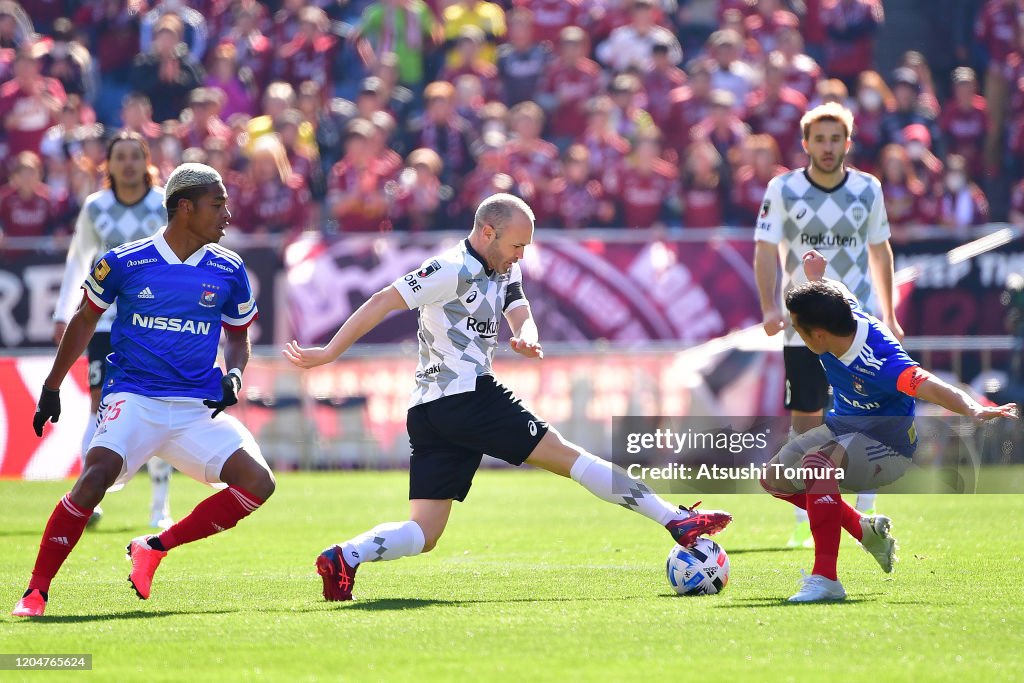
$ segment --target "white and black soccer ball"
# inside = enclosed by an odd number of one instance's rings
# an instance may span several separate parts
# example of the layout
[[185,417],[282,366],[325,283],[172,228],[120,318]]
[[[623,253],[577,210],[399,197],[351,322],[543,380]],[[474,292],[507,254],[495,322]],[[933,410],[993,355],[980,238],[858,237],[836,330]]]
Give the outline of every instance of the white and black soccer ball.
[[730,565],[728,557],[723,548],[710,539],[701,537],[689,549],[676,544],[669,553],[666,564],[666,570],[669,583],[679,595],[710,595],[720,593],[728,583]]

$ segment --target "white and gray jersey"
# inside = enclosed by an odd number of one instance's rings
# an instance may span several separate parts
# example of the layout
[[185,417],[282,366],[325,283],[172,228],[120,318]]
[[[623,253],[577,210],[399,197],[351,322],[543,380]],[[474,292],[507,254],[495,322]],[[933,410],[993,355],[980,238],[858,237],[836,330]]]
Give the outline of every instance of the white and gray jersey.
[[[768,185],[757,222],[755,240],[778,245],[783,262],[782,295],[807,280],[802,267],[802,256],[814,248],[828,259],[825,277],[843,282],[870,313],[876,314],[877,308],[870,277],[867,245],[883,243],[890,238],[890,230],[879,181],[872,175],[852,169],[847,170],[845,178],[837,187],[827,190],[812,182],[803,168],[774,177]],[[784,330],[784,343],[788,346],[803,346],[802,341],[789,324]]]
[[478,376],[492,374],[491,363],[497,344],[501,316],[528,303],[523,293],[521,269],[514,263],[509,273],[501,274],[486,268],[484,259],[469,244],[467,239],[453,248],[424,262],[421,268],[396,280],[393,284],[410,308],[419,308],[419,361],[416,373],[416,385],[411,396],[410,407],[443,397],[475,391]]
[[[88,196],[78,216],[66,261],[66,266],[59,296],[54,315],[54,321],[68,322],[81,302],[81,287],[97,259],[111,249],[126,243],[150,237],[168,222],[162,188],[154,187],[138,202],[129,206],[118,201],[112,189],[105,189]],[[97,332],[108,332],[116,315],[115,303],[103,315],[97,325]]]

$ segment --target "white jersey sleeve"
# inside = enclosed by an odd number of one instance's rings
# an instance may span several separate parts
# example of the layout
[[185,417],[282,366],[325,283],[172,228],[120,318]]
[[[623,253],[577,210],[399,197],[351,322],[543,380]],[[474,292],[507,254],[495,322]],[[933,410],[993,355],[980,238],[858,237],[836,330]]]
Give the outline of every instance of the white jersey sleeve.
[[784,234],[783,230],[786,217],[782,194],[783,177],[779,176],[772,179],[767,186],[763,201],[758,215],[755,233],[755,240],[777,244],[782,241]]
[[67,256],[64,274],[53,318],[55,322],[67,322],[73,316],[81,301],[81,290],[84,280],[90,271],[102,245],[90,212],[90,206],[87,202],[82,208],[78,216]]
[[891,235],[890,228],[881,187],[880,182],[872,176],[871,181],[876,190],[875,199],[872,204],[868,218],[867,233],[867,238],[868,244],[879,244],[888,240]]
[[417,309],[429,304],[449,300],[456,296],[461,266],[441,257],[435,257],[424,262],[420,268],[399,278],[392,283],[410,309]]

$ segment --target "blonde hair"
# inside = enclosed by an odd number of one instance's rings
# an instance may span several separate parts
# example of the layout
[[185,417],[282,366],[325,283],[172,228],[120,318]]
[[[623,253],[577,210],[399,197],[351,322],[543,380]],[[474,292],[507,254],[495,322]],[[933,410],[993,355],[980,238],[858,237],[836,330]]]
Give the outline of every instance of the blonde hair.
[[803,138],[805,141],[809,139],[811,126],[815,123],[823,121],[835,121],[840,123],[844,126],[846,133],[846,138],[851,139],[854,121],[852,112],[844,106],[834,102],[828,102],[818,106],[804,114],[800,121]]
[[250,155],[250,159],[263,154],[269,155],[273,161],[282,184],[287,183],[292,174],[291,166],[287,156],[287,152],[280,138],[277,134],[267,134],[261,136],[255,141]]

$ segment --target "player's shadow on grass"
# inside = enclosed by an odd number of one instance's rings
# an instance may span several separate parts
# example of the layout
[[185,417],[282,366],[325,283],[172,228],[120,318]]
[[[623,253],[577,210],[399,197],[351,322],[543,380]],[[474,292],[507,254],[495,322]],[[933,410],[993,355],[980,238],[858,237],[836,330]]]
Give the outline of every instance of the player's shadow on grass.
[[806,550],[806,548],[798,547],[783,547],[740,548],[734,548],[730,547],[727,552],[730,557],[735,555],[746,554],[769,553],[782,553],[802,550]]
[[184,610],[180,611],[173,610],[167,611],[152,611],[134,610],[126,612],[85,615],[58,615],[35,617],[21,622],[24,623],[55,623],[62,624],[143,619],[152,619],[173,616],[194,616],[201,613],[202,615],[236,613],[236,610],[205,610],[201,612]]
[[581,597],[514,598],[474,599],[461,600],[457,599],[444,600],[412,598],[388,598],[355,600],[351,602],[340,603],[344,609],[374,611],[393,611],[437,606],[442,607],[453,607],[467,605],[523,603],[602,601],[609,602],[620,602],[634,599],[638,596],[624,596],[603,598]]

